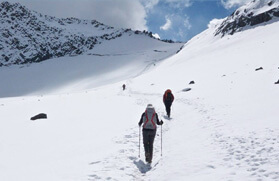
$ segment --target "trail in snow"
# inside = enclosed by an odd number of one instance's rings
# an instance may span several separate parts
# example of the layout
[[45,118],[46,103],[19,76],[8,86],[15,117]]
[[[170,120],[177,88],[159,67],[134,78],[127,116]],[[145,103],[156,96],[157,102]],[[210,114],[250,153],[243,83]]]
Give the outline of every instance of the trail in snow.
[[[151,166],[145,163],[144,151],[143,147],[142,136],[142,129],[138,130],[138,125],[126,131],[128,132],[126,135],[115,138],[114,142],[121,145],[121,149],[116,153],[108,157],[104,160],[100,161],[100,160],[90,163],[92,168],[92,174],[89,175],[89,180],[94,180],[98,179],[103,180],[108,180],[112,179],[116,180],[120,180],[124,179],[129,180],[145,180],[151,172],[155,171],[156,167],[160,167],[160,160],[164,158],[161,155],[161,144],[160,140],[162,135],[161,134],[161,128],[162,127],[158,126],[157,133],[155,138],[154,147],[154,157]],[[158,94],[151,94],[138,92],[131,89],[129,89],[129,93],[135,98],[135,103],[139,106],[146,106],[151,100],[161,100],[162,95]],[[170,123],[175,121],[175,118],[167,118],[164,108],[155,108],[160,118],[164,120],[163,131],[163,136],[170,128]],[[139,150],[139,134],[141,134],[141,138],[140,143],[141,149],[140,158],[138,158]],[[128,95],[122,94],[120,96],[126,96]],[[134,125],[137,125],[137,120],[136,120]],[[159,101],[152,101],[157,102]]]
[[[199,180],[205,178],[235,180],[244,178],[257,179],[259,180],[266,179],[278,180],[279,174],[275,165],[279,163],[279,140],[278,131],[269,129],[260,136],[253,132],[245,134],[231,134],[235,131],[226,124],[226,114],[222,115],[218,114],[217,109],[227,109],[225,105],[223,108],[217,108],[202,104],[202,99],[186,99],[184,93],[177,93],[172,112],[172,118],[167,120],[165,116],[165,111],[163,106],[157,106],[156,110],[160,117],[164,119],[163,132],[163,157],[160,156],[161,152],[160,137],[160,127],[158,127],[154,145],[154,159],[150,168],[144,162],[144,153],[142,139],[141,140],[141,158],[138,158],[139,140],[139,130],[137,126],[133,127],[127,131],[126,135],[115,138],[116,143],[121,145],[121,149],[117,152],[103,160],[96,161],[91,163],[92,174],[89,175],[89,180],[111,180],[160,180],[168,180],[168,177],[162,179],[159,175],[163,173],[166,175],[171,174],[172,178],[183,179],[187,175],[191,178],[195,178]],[[143,107],[150,103],[156,105],[163,104],[161,101],[161,95],[156,93],[145,93],[129,89],[127,94],[123,93],[119,96],[132,96],[135,100],[135,104]],[[178,174],[174,177],[172,168],[169,172],[167,168],[175,165],[184,168],[177,170]],[[131,120],[137,125],[137,120]],[[201,174],[198,178],[197,175]]]
[[[111,180],[109,179],[118,180],[144,180],[147,173],[155,170],[160,165],[161,155],[161,144],[160,140],[162,135],[161,134],[161,126],[158,126],[154,144],[153,160],[151,165],[147,164],[144,160],[145,160],[143,144],[142,135],[142,128],[137,127],[138,120],[131,120],[135,122],[135,127],[130,128],[124,136],[115,137],[114,142],[121,145],[121,149],[116,153],[108,157],[104,160],[100,161],[95,161],[91,163],[92,174],[89,175],[89,180]],[[146,106],[152,98],[153,100],[155,95],[156,99],[160,94],[146,94],[134,91],[129,88],[128,91],[130,96],[132,95],[135,99],[135,103],[139,106]],[[163,126],[163,135],[169,128],[167,120],[163,120],[166,122]],[[164,113],[164,110],[160,109],[156,109],[156,110],[160,118]],[[140,144],[140,158],[138,157],[139,153],[139,133],[141,137]],[[120,93],[119,96],[128,96],[128,94]]]
[[219,161],[217,157],[215,165],[210,166],[213,169],[224,167],[229,171],[226,175],[226,179],[236,180],[240,180],[244,178],[248,178],[260,180],[270,179],[275,180],[279,180],[279,173],[275,166],[279,164],[279,141],[278,130],[266,129],[264,131],[256,133],[255,131],[249,132],[242,131],[235,133],[234,129],[226,125],[226,115],[222,115],[214,114],[216,108],[211,108],[208,106],[203,105],[194,101],[189,102],[188,100],[182,99],[176,101],[178,102],[183,102],[195,108],[200,114],[203,117],[199,128],[207,130],[207,132],[211,133],[211,144],[219,155]]

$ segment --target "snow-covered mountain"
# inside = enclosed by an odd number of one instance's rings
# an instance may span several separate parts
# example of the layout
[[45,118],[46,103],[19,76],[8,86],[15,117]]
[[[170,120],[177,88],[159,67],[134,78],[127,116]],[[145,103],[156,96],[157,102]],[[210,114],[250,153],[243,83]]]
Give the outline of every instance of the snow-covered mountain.
[[57,57],[70,56],[74,56],[87,53],[87,52],[100,44],[110,40],[118,38],[124,35],[135,36],[146,36],[153,38],[151,32],[132,31],[129,29],[117,29],[103,24],[94,20],[82,20],[75,18],[71,18],[61,19],[49,16],[43,15],[37,12],[29,10],[25,7],[17,3],[2,2],[0,5],[0,66],[8,66],[14,64],[23,64],[27,63],[38,62]]
[[254,26],[259,24],[266,23],[279,18],[279,1],[277,0],[254,0],[252,1],[246,5],[239,8],[230,16],[225,19],[221,24],[217,30],[216,29],[215,35],[221,34],[223,37],[226,33],[227,34],[233,35],[235,33]]
[[[149,38],[125,35],[110,42],[106,42],[88,52],[90,55],[58,58],[27,66],[0,67],[0,77],[6,77],[0,80],[0,157],[0,180],[16,181],[21,180],[36,181],[117,180],[150,180],[155,181],[184,180],[197,181],[212,180],[217,181],[230,180],[234,181],[279,180],[279,121],[278,101],[279,89],[279,64],[278,57],[279,21],[275,17],[274,21],[251,28],[248,24],[246,31],[239,31],[230,36],[215,36],[216,31],[223,20],[211,22],[208,29],[187,42],[178,54],[174,54],[179,44],[166,44]],[[137,124],[148,103],[153,104],[159,116],[164,122],[163,126],[158,128],[154,144],[154,154],[151,166],[145,165],[141,131]],[[169,87],[175,96],[170,119],[166,117],[165,108],[162,102],[163,93]],[[31,121],[30,117],[42,112],[47,113],[48,119]],[[122,90],[122,83],[126,83],[126,91]],[[7,97],[15,94],[20,97]]]
[[[20,96],[34,94],[39,94],[75,91],[89,89],[106,84],[109,79],[110,83],[119,81],[126,78],[136,76],[143,71],[148,69],[161,60],[176,53],[183,44],[181,43],[167,43],[153,38],[151,32],[143,31],[133,31],[129,29],[117,29],[102,24],[96,21],[81,20],[73,18],[63,19],[48,16],[44,16],[36,12],[29,10],[17,3],[11,4],[7,2],[3,2],[0,6],[0,77],[7,77],[0,80],[0,97],[15,96]],[[84,80],[94,77],[90,82]],[[119,72],[113,77],[114,72]],[[32,62],[41,62],[35,64]],[[133,64],[135,66],[127,66]]]

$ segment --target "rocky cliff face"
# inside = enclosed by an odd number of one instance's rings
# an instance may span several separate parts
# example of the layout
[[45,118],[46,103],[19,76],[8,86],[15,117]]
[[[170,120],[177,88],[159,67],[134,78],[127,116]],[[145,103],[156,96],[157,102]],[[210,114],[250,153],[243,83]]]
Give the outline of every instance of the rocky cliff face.
[[55,57],[70,56],[74,56],[82,54],[94,48],[95,45],[113,39],[120,37],[125,33],[138,35],[140,34],[152,37],[149,32],[132,31],[129,29],[117,29],[103,24],[94,20],[82,20],[75,18],[71,18],[61,19],[49,16],[43,15],[37,12],[29,10],[18,3],[12,4],[8,2],[2,2],[0,5],[0,66],[7,66],[15,64],[21,64],[39,62]]
[[242,31],[245,28],[257,25],[275,19],[277,20],[279,16],[279,1],[277,0],[253,0],[253,1],[238,9],[230,16],[225,19],[216,30],[215,35],[217,35],[221,34],[221,36],[228,34],[232,35],[236,32]]

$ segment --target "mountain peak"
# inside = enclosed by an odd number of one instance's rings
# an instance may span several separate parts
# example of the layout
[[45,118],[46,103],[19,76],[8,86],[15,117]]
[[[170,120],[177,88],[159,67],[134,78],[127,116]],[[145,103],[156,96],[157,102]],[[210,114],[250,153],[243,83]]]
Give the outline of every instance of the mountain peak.
[[262,23],[267,22],[278,17],[279,17],[279,1],[277,0],[254,0],[239,8],[230,16],[225,19],[216,30],[215,35],[219,35],[220,34],[223,36],[227,34],[233,35],[236,32],[243,31],[244,27],[257,25]]
[[84,20],[76,18],[58,18],[41,14],[35,11],[30,10],[18,3],[10,3],[5,1],[0,4],[0,53],[0,66],[7,66],[15,64],[23,64],[27,63],[40,62],[48,59],[66,56],[74,56],[86,53],[91,50],[96,46],[104,42],[121,37],[123,35],[147,36],[153,38],[147,32],[133,31],[129,29],[118,29],[103,24],[95,20]]
[[7,1],[3,1],[5,2],[0,3],[0,11],[1,13],[6,12],[12,12],[18,9],[26,9],[26,8],[18,3],[11,3]]

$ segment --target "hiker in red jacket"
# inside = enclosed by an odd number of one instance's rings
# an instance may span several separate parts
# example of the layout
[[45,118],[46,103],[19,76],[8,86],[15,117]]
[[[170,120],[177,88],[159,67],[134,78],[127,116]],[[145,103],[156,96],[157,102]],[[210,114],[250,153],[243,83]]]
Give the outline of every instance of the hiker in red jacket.
[[143,134],[143,138],[144,148],[145,152],[146,162],[150,163],[152,162],[153,152],[153,146],[154,140],[156,133],[156,128],[157,128],[156,124],[158,125],[162,125],[163,123],[162,119],[160,122],[157,114],[154,108],[152,105],[153,104],[148,104],[146,109],[144,113],[142,115],[139,123],[138,124],[140,127],[143,123],[143,128],[142,130]]
[[163,102],[164,102],[168,118],[169,116],[170,118],[171,107],[173,100],[174,102],[174,97],[170,89],[167,89],[164,94],[163,97]]

